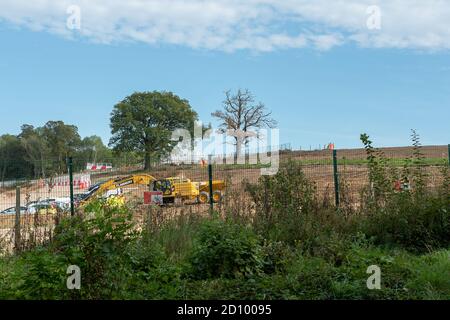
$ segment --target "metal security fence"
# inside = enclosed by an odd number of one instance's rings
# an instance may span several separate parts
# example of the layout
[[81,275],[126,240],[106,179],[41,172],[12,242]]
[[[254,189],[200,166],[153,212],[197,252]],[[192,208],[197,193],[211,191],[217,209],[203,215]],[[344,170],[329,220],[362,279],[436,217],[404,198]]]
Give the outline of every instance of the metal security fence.
[[[275,154],[247,155],[246,159],[237,162],[233,155],[208,157],[202,157],[193,161],[192,158],[182,160],[153,162],[150,168],[145,169],[143,163],[135,158],[104,159],[93,164],[91,159],[49,159],[36,163],[33,170],[25,172],[15,171],[15,163],[2,163],[3,171],[13,175],[15,179],[1,179],[0,184],[0,249],[4,251],[19,250],[45,242],[52,238],[54,226],[64,217],[81,210],[81,204],[85,196],[106,182],[114,180],[123,181],[123,185],[107,190],[99,196],[106,198],[120,196],[132,208],[136,221],[142,223],[151,219],[151,223],[156,225],[163,220],[185,213],[209,214],[212,208],[216,211],[252,211],[252,200],[247,190],[247,184],[255,184],[268,172],[273,174],[288,163],[293,162],[299,164],[306,178],[314,184],[317,196],[337,206],[348,205],[357,206],[360,200],[361,191],[371,187],[369,172],[370,163],[365,149],[348,149],[307,151],[283,149],[277,150],[278,161]],[[392,179],[392,189],[414,188],[413,178],[408,183],[408,175],[419,167],[425,178],[426,186],[429,190],[443,185],[449,162],[449,146],[422,146],[419,151],[413,147],[395,148],[383,148],[376,150]],[[157,180],[172,179],[172,183],[178,183],[178,189],[194,186],[197,190],[184,190],[184,196],[177,196],[163,206],[149,206],[145,194],[151,189],[144,183],[129,183],[131,177],[142,177],[149,176]],[[149,217],[150,207],[153,212]]]
[[74,181],[71,185],[68,164],[65,160],[53,159],[47,159],[33,164],[37,170],[26,170],[11,163],[2,163],[3,169],[9,176],[15,175],[17,179],[1,180],[0,185],[0,249],[8,251],[14,249],[21,250],[44,242],[51,239],[54,224],[64,215],[70,211],[70,192],[71,186],[78,189],[86,189],[89,176],[80,171],[73,174]]
[[[302,151],[290,152],[286,158],[302,163],[303,170],[308,178],[316,184],[318,194],[333,199],[338,206],[340,202],[357,204],[362,190],[372,187],[369,176],[369,162],[366,150],[362,149],[339,149],[337,150]],[[414,187],[413,175],[415,170],[420,169],[428,189],[436,189],[444,183],[445,170],[449,165],[449,146],[422,146],[418,150],[413,147],[381,148],[375,150],[380,158],[376,160],[383,166],[391,181],[393,190],[404,188],[405,180],[409,182],[409,187]]]

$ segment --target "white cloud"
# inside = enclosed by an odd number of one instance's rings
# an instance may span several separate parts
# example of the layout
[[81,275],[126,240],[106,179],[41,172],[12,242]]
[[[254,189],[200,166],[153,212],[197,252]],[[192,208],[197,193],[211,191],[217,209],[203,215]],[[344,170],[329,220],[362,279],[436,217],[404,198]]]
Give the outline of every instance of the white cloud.
[[[347,43],[355,43],[364,47],[389,48],[409,48],[425,50],[450,50],[450,0],[292,0],[114,0],[0,0],[0,20],[8,24],[70,37],[83,37],[96,42],[111,43],[135,41],[153,44],[172,44],[202,49],[233,51],[244,49],[259,51],[312,47],[321,50],[327,50],[333,47]],[[67,15],[66,10],[71,5],[78,5],[81,9],[81,30],[69,30],[66,26]],[[366,23],[368,18],[366,11],[370,5],[378,5],[381,10],[381,30],[369,30]]]

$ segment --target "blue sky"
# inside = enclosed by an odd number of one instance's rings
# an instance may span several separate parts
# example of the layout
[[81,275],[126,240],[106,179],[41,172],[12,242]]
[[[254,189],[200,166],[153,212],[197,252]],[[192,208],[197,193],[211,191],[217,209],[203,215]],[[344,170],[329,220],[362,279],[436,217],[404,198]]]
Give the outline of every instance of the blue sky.
[[[128,95],[136,91],[169,90],[188,100],[204,122],[214,122],[209,114],[220,107],[226,89],[247,88],[272,111],[279,124],[281,143],[291,143],[293,147],[314,148],[332,141],[339,148],[360,146],[359,133],[368,132],[377,145],[396,146],[409,144],[410,128],[417,129],[424,144],[446,144],[450,142],[450,50],[435,43],[431,48],[410,44],[399,46],[362,45],[353,41],[346,41],[323,49],[313,45],[288,45],[263,49],[251,45],[242,49],[230,48],[223,50],[206,45],[164,40],[164,36],[156,41],[139,41],[135,39],[117,39],[111,42],[92,39],[82,33],[70,38],[51,29],[30,27],[0,15],[0,134],[8,133],[17,134],[22,124],[42,125],[49,120],[60,120],[77,125],[82,136],[100,135],[106,144],[110,136],[109,115],[114,105]],[[328,27],[328,32],[333,32],[333,27]]]

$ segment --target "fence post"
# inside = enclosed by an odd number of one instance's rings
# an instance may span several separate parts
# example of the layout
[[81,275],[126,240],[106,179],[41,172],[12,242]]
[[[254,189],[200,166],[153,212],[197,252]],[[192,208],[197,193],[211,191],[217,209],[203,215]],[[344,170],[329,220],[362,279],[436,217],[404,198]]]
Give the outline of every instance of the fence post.
[[335,197],[335,201],[336,207],[339,207],[339,182],[338,171],[337,154],[337,150],[333,149],[333,167],[334,179]]
[[209,185],[209,192],[210,208],[210,212],[212,215],[213,211],[213,181],[212,162],[212,155],[209,155],[208,158],[208,167]]
[[69,182],[70,180],[70,204],[71,216],[74,216],[75,212],[74,207],[74,199],[73,180],[73,161],[72,157],[69,157],[68,160]]
[[16,186],[16,199],[15,220],[15,251],[19,253],[21,246],[20,241],[21,243],[21,231],[20,224],[21,206],[21,202],[20,198],[21,192],[20,186]]
[[450,167],[450,144],[448,144],[448,163]]

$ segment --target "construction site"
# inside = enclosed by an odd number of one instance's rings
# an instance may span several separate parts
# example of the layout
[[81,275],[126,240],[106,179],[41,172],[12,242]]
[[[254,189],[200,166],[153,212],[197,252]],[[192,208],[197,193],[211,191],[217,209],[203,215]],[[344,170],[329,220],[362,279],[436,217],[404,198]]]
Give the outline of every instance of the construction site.
[[[144,170],[142,164],[136,163],[115,168],[108,164],[86,164],[84,170],[72,173],[72,179],[68,173],[28,181],[4,182],[0,184],[0,234],[2,247],[10,249],[13,247],[17,222],[16,208],[20,207],[20,230],[22,230],[22,239],[29,239],[31,234],[35,241],[41,242],[50,237],[53,226],[58,217],[73,214],[85,208],[88,204],[97,199],[112,199],[126,205],[133,210],[136,221],[143,224],[150,209],[158,213],[152,219],[168,219],[184,212],[208,214],[212,209],[219,212],[231,207],[235,210],[241,207],[252,208],[252,202],[246,189],[247,184],[254,184],[264,177],[261,170],[268,165],[256,164],[229,164],[233,161],[225,158],[221,164],[217,159],[210,165],[203,161],[189,164],[188,158],[183,164],[163,163],[154,165],[150,171]],[[365,149],[345,149],[339,150],[296,151],[284,150],[279,153],[279,166],[291,161],[301,164],[304,174],[314,185],[320,198],[338,206],[358,207],[361,193],[370,188],[367,157]],[[423,165],[427,178],[427,187],[431,190],[443,183],[443,170],[449,165],[448,146],[425,146],[421,148],[424,158]],[[400,172],[413,153],[413,147],[397,148],[381,148],[392,169],[399,171],[398,180],[393,182],[392,188],[401,191],[414,186],[404,185]]]

